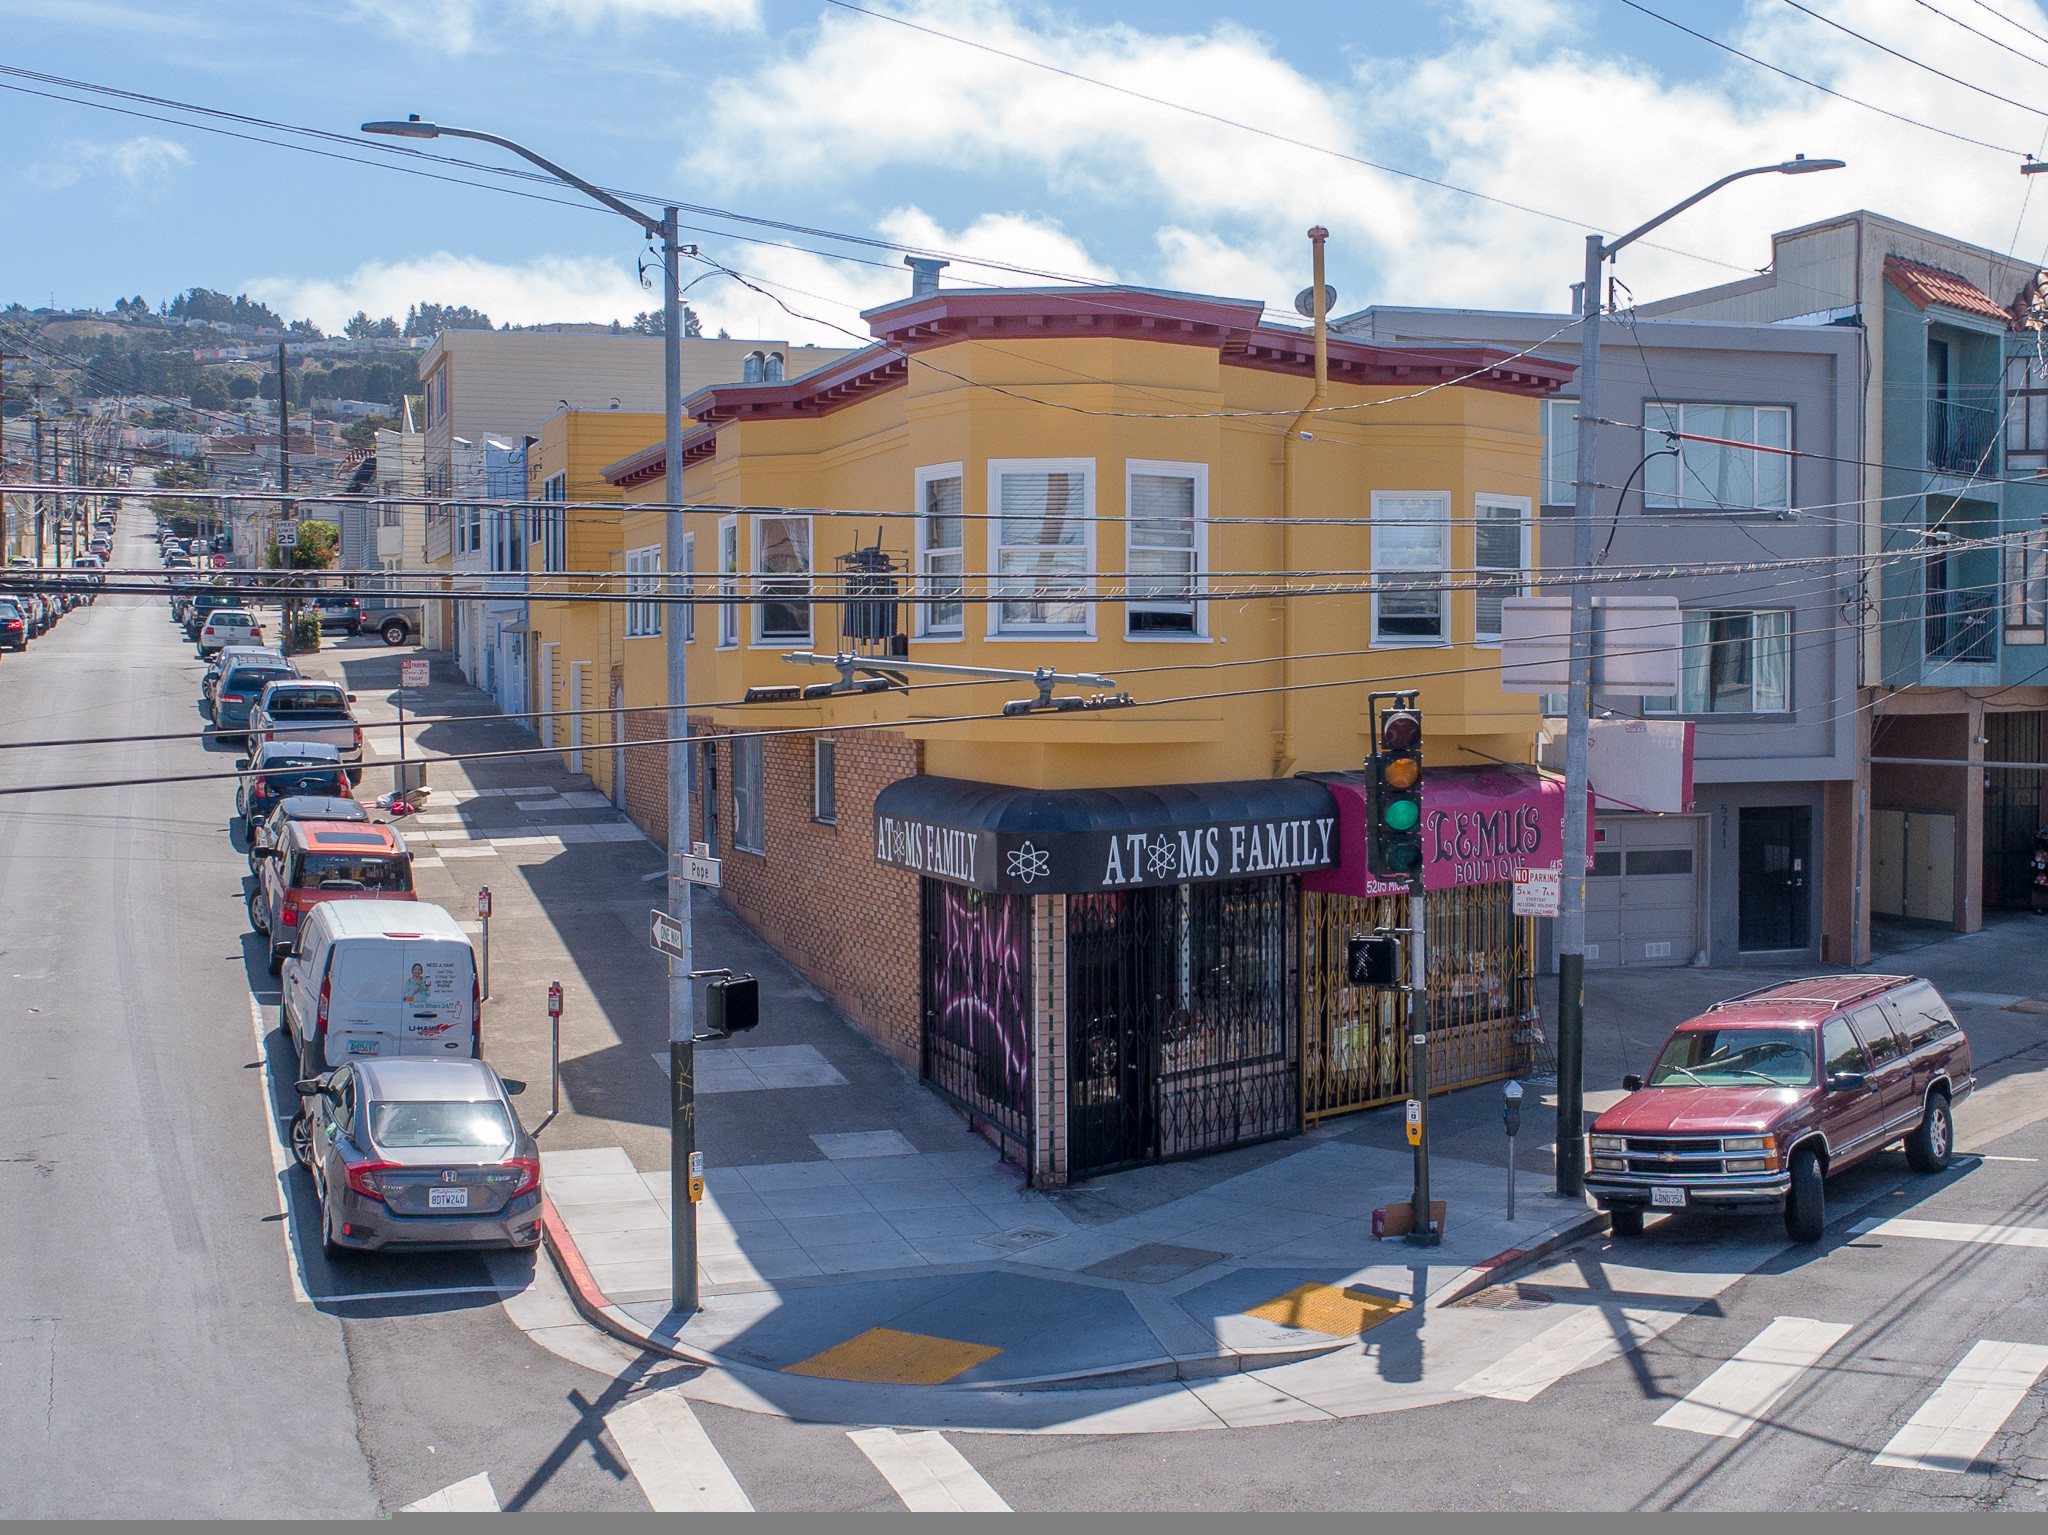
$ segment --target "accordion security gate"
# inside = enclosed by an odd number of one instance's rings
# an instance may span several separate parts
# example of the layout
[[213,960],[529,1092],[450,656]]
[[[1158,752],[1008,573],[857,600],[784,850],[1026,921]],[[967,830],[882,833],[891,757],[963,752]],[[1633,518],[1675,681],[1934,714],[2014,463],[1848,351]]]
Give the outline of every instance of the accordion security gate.
[[[1534,919],[1513,916],[1511,884],[1491,883],[1430,892],[1427,898],[1430,1012],[1429,1076],[1432,1093],[1527,1073],[1544,1047],[1534,979]],[[1347,941],[1380,928],[1407,930],[1407,897],[1366,898],[1309,892],[1303,896],[1302,1031],[1302,1127],[1311,1129],[1322,1119],[1408,1097],[1405,991],[1349,986],[1345,974]]]
[[1296,1014],[1300,896],[1295,879],[1268,878],[1072,896],[1067,908],[1068,1113],[1070,1176],[1221,1149],[1294,1133],[1299,1123]]

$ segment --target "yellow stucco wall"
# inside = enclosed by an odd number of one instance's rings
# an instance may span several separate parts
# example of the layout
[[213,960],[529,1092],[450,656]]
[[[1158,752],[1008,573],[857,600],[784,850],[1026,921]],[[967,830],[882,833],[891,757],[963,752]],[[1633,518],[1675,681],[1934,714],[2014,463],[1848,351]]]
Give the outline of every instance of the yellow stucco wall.
[[[1096,519],[1092,569],[1113,583],[1126,562],[1123,517],[1131,459],[1207,465],[1207,566],[1212,592],[1241,574],[1293,570],[1297,584],[1361,585],[1370,577],[1372,492],[1432,491],[1450,495],[1452,569],[1472,568],[1475,495],[1505,494],[1533,502],[1540,469],[1539,403],[1530,397],[1463,386],[1416,390],[1331,384],[1328,405],[1372,405],[1350,416],[1322,413],[1300,424],[1314,439],[1292,441],[1291,491],[1284,429],[1312,395],[1309,379],[1230,364],[1213,348],[1118,337],[1024,340],[1008,335],[994,342],[960,341],[920,353],[907,382],[822,417],[733,422],[719,432],[716,456],[686,468],[685,499],[695,504],[909,513],[919,467],[961,464],[968,572],[988,571],[991,459],[1092,460]],[[1474,646],[1474,593],[1451,593],[1449,644],[1373,647],[1368,595],[1210,597],[1204,639],[1126,637],[1121,604],[1097,606],[1094,638],[989,638],[984,607],[970,604],[963,638],[912,638],[913,660],[1109,674],[1147,707],[1090,714],[949,722],[943,716],[990,713],[1033,690],[1019,681],[946,686],[818,704],[733,707],[748,686],[827,681],[829,671],[782,662],[794,642],[754,643],[752,607],[741,605],[739,644],[720,647],[717,611],[701,608],[691,655],[691,697],[728,728],[890,723],[925,741],[929,772],[1043,788],[1193,782],[1356,767],[1366,747],[1366,694],[1399,686],[1419,687],[1429,721],[1429,761],[1445,766],[1531,759],[1537,701],[1498,689],[1498,651]],[[915,550],[911,519],[814,515],[813,570],[831,573],[834,556],[875,541],[904,556]],[[656,704],[665,697],[660,643],[632,640],[622,646],[628,704]],[[723,512],[691,513],[700,588],[711,587]],[[629,512],[615,548],[661,541],[660,514]],[[835,649],[838,610],[815,608],[812,649]],[[754,513],[735,514],[742,571],[751,567]],[[1336,518],[1334,525],[1286,527],[1228,520],[1279,516]],[[658,419],[610,458],[659,440]],[[634,501],[660,500],[660,480],[627,492]]]

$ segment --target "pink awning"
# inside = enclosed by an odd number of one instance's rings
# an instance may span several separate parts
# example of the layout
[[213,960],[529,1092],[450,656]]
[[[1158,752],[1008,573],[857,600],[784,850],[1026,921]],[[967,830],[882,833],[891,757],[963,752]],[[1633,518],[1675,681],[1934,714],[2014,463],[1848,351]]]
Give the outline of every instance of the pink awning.
[[[1424,776],[1421,820],[1425,890],[1512,881],[1517,868],[1561,868],[1564,795],[1562,781],[1542,778],[1532,769],[1498,768],[1429,769]],[[1362,775],[1325,779],[1338,807],[1340,859],[1336,868],[1303,874],[1304,890],[1359,896],[1406,894],[1404,886],[1375,879],[1367,868],[1367,791]]]

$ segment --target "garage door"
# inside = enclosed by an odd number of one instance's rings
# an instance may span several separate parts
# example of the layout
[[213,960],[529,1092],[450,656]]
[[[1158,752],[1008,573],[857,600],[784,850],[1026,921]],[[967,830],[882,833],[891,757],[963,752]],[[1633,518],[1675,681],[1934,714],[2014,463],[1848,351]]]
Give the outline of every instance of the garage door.
[[1689,817],[1600,817],[1595,824],[1594,868],[1587,882],[1587,967],[1592,968],[1683,966],[1689,964],[1697,944],[1696,820]]

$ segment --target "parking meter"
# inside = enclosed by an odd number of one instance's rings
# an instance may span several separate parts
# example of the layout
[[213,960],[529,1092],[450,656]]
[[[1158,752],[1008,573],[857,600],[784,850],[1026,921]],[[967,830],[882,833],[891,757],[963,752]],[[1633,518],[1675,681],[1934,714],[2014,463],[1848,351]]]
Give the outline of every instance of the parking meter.
[[1509,1139],[1506,1219],[1513,1221],[1515,1208],[1516,1142],[1521,1125],[1522,1084],[1510,1079],[1504,1090],[1504,1103],[1503,1120],[1505,1132]]

